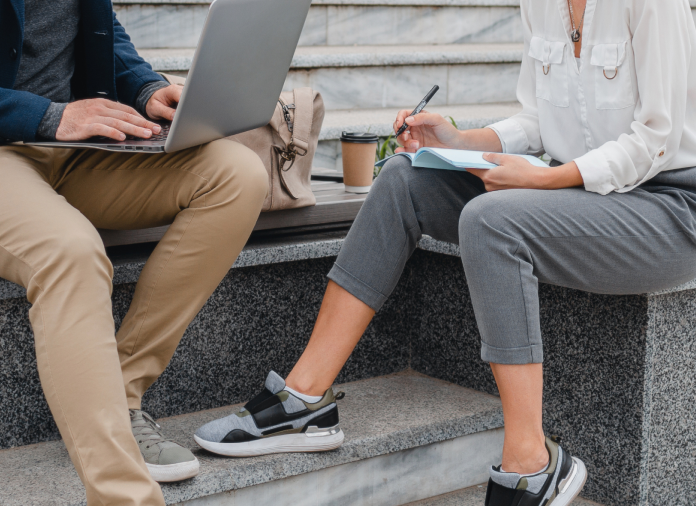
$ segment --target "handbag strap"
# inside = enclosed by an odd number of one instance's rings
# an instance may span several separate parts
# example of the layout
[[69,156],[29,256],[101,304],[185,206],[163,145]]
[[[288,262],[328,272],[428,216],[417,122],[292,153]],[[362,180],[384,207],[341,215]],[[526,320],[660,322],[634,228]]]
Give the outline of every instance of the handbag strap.
[[291,146],[295,146],[298,155],[303,156],[309,152],[311,134],[314,112],[314,91],[308,87],[303,88],[294,89],[294,100],[295,104]]

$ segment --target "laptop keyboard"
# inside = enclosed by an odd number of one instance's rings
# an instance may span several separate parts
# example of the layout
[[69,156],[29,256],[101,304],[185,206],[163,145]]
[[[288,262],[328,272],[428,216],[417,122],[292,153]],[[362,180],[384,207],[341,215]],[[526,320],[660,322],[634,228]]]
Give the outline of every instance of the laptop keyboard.
[[154,134],[150,138],[146,139],[139,137],[132,136],[128,135],[125,140],[135,140],[140,141],[144,140],[151,141],[165,141],[169,133],[170,127],[170,123],[165,124],[160,124],[161,128],[162,128],[159,134]]

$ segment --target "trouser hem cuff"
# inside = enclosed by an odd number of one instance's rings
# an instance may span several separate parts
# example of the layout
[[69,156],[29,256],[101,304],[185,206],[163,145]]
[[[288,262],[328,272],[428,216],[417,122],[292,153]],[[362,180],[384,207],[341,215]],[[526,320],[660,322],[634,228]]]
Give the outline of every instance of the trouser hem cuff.
[[364,282],[357,278],[335,263],[327,277],[344,289],[367,305],[375,311],[378,311],[386,301],[387,297],[369,286]]
[[505,365],[520,365],[536,363],[543,363],[543,345],[534,345],[518,348],[498,348],[492,347],[482,342],[481,356],[483,361],[490,363]]

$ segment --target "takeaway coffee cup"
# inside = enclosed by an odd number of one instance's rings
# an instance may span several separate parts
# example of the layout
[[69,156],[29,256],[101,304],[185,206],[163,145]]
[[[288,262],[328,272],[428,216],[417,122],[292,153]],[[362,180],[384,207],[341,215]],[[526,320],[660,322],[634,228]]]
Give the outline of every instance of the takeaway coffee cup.
[[340,138],[342,145],[343,173],[345,190],[352,193],[368,193],[371,187],[373,180],[374,170],[378,141],[378,136],[374,134],[344,132]]

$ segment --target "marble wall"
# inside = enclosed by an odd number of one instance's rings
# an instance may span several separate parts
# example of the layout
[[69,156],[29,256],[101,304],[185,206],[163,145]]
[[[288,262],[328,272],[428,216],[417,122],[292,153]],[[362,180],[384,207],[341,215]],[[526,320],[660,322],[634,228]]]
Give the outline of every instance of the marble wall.
[[458,65],[419,65],[325,68],[306,70],[295,69],[289,73],[284,86],[285,90],[308,86],[322,93],[327,110],[362,108],[413,107],[414,96],[423,96],[437,83],[441,89],[431,102],[432,106],[516,101],[516,88],[519,75],[520,63],[475,63]]
[[[393,5],[315,5],[311,7],[300,41],[300,46],[325,45],[335,46],[348,45],[392,45],[402,39],[404,33],[409,33],[409,44],[456,44],[467,43],[522,42],[521,22],[518,7]],[[115,8],[119,20],[124,26],[138,48],[162,48],[195,47],[203,27],[208,9],[207,4],[137,3],[117,4]]]

